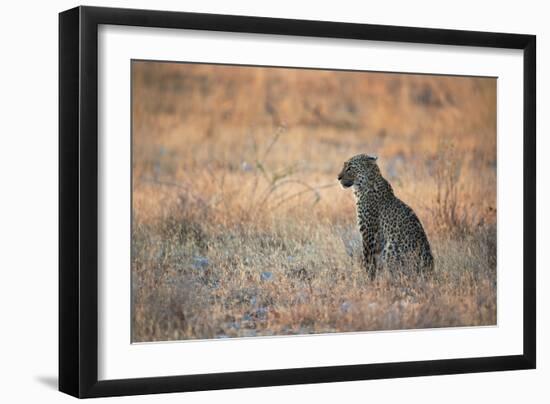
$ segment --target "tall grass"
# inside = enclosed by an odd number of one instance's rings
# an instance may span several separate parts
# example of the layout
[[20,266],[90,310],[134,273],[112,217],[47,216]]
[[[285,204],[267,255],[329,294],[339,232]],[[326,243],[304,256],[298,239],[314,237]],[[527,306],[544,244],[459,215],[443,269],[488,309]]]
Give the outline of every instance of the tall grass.
[[[133,126],[132,341],[144,341],[400,329],[496,324],[496,88],[494,79],[401,75],[133,62]],[[382,274],[372,283],[360,265],[361,242],[355,221],[355,202],[351,192],[338,186],[336,176],[346,158],[361,152],[378,154],[381,169],[399,197],[415,209],[426,229],[434,251],[436,272],[430,279]]]

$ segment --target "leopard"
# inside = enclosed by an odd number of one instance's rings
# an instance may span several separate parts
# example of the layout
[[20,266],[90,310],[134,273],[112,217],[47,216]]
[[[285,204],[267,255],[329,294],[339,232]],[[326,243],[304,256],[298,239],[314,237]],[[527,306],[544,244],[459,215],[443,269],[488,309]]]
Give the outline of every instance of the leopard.
[[428,238],[418,217],[410,207],[396,196],[391,185],[382,175],[376,157],[365,154],[358,154],[345,161],[342,169],[337,178],[344,189],[353,187],[356,203],[357,223],[362,239],[362,265],[366,270],[370,279],[374,280],[379,272],[384,270],[391,274],[402,274],[406,275],[415,274],[427,275],[434,272],[434,260]]

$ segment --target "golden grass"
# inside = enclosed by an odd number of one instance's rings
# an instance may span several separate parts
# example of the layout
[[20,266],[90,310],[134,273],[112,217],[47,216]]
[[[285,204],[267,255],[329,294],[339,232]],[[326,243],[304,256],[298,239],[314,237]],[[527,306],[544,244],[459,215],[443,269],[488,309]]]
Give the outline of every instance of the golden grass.
[[[144,341],[482,325],[496,324],[496,79],[475,78],[134,62],[133,67],[133,208],[132,257],[133,341]],[[351,191],[340,188],[335,178],[345,160],[354,154],[377,154],[382,172],[392,184],[397,195],[417,212],[427,231],[436,259],[436,274],[431,278],[380,276],[370,283],[359,263],[360,239],[355,223],[355,204]]]

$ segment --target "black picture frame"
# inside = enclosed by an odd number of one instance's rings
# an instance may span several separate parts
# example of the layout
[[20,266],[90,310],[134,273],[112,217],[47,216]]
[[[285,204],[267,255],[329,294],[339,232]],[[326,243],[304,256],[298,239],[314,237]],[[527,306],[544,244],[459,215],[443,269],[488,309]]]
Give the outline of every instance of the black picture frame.
[[[536,127],[536,37],[532,35],[481,32],[269,18],[126,9],[78,7],[59,14],[59,390],[77,397],[96,397],[314,383],[525,369],[534,369],[536,365],[536,167]],[[98,28],[99,24],[169,28],[350,39],[517,49],[523,50],[524,71],[523,108],[524,173],[523,210],[523,355],[489,357],[288,369],[98,381],[98,99]]]

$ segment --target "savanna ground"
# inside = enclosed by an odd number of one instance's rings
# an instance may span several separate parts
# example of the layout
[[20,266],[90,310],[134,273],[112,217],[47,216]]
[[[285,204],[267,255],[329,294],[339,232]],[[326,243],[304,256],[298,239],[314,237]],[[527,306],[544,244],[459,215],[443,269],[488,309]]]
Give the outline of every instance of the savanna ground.
[[[496,325],[496,79],[303,70],[141,62],[132,62],[133,114],[132,341],[150,341],[486,325]],[[358,153],[377,154],[381,171],[394,187],[395,193],[418,213],[431,243],[436,265],[435,275],[425,280],[413,275],[392,278],[383,273],[370,282],[360,264],[361,246],[352,191],[342,189],[335,179],[345,160]]]

